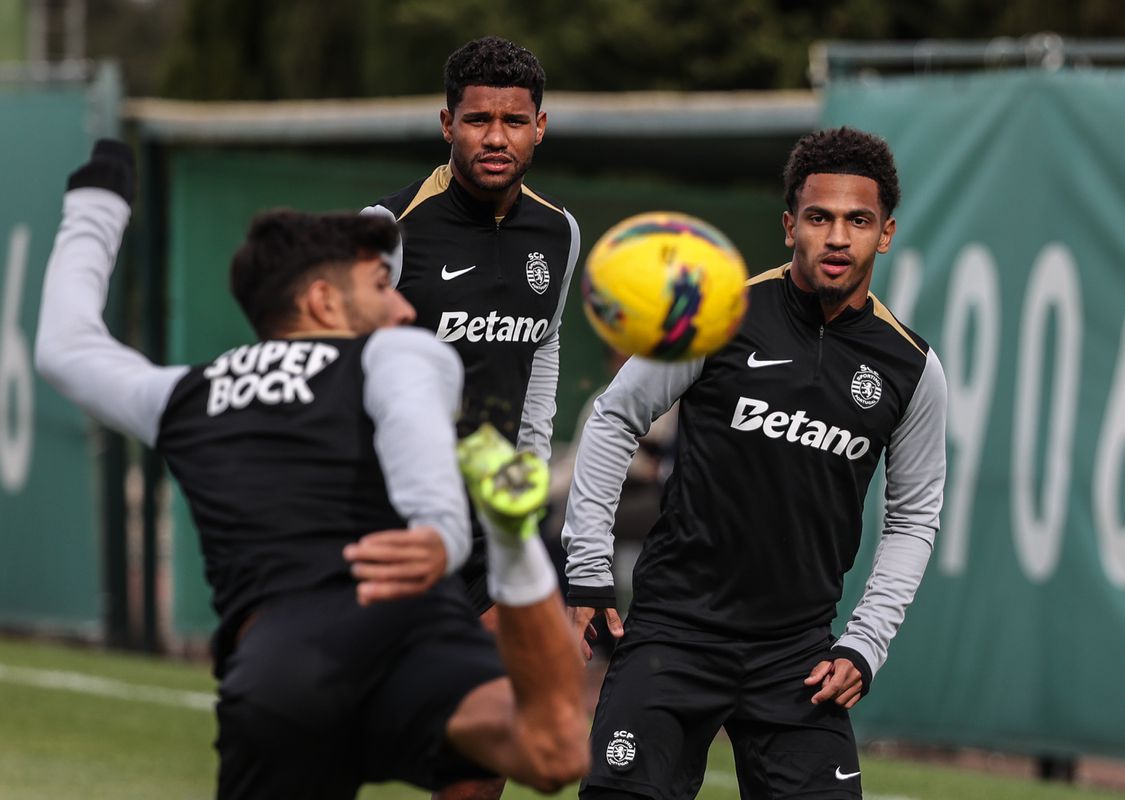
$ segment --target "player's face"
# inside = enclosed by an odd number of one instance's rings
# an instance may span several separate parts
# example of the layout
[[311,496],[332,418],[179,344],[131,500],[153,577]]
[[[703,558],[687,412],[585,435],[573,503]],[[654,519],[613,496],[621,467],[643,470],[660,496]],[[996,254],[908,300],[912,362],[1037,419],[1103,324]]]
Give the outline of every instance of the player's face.
[[349,329],[355,334],[368,334],[379,328],[408,324],[414,321],[416,314],[412,305],[392,286],[388,268],[380,258],[361,259],[354,264],[349,273],[349,285],[343,296],[344,311]]
[[866,301],[876,254],[888,252],[895,229],[895,219],[883,214],[876,181],[866,177],[844,174],[811,174],[797,193],[795,214],[787,211],[783,215],[786,245],[793,248],[792,275],[795,284],[803,290],[817,293],[827,320],[831,319],[847,306],[861,308]]
[[546,125],[546,113],[536,110],[530,90],[516,87],[501,88],[482,86],[466,86],[460,103],[453,110],[443,109],[441,113],[443,136],[451,146],[451,160],[453,172],[461,184],[478,198],[502,204],[504,200],[513,200],[532,161],[534,149],[542,140]]

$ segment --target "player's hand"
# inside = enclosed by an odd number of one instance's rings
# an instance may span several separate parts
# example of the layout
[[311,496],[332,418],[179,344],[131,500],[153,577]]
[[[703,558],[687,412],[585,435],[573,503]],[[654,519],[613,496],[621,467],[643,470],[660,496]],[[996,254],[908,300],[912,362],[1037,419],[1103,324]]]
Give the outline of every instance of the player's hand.
[[616,609],[612,608],[599,609],[588,607],[567,607],[567,613],[580,643],[582,651],[586,661],[591,661],[593,653],[590,643],[597,639],[597,632],[592,623],[597,613],[604,612],[609,632],[616,639],[620,639],[623,635],[623,625]]
[[808,686],[820,685],[820,689],[811,697],[811,703],[816,704],[830,700],[846,709],[851,709],[862,697],[862,674],[849,659],[838,658],[832,661],[822,661],[817,664],[803,682]]
[[94,146],[89,160],[69,175],[67,186],[68,190],[84,188],[100,188],[115,192],[124,199],[126,203],[131,204],[135,196],[136,173],[133,151],[126,142],[110,139],[99,139]]
[[422,594],[435,584],[445,573],[447,558],[444,544],[436,530],[426,525],[405,530],[389,530],[370,533],[344,548],[343,555],[351,564],[351,573],[357,581],[356,593],[359,605],[368,605],[374,602],[412,597]]

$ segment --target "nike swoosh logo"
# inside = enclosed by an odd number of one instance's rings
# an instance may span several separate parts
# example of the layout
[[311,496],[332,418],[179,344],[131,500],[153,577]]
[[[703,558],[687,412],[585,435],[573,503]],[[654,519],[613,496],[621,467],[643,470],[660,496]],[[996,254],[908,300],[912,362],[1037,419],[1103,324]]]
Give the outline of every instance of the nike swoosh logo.
[[443,268],[441,274],[443,280],[451,280],[475,269],[477,265],[470,266],[470,267],[454,271],[450,271],[447,265],[443,265]]
[[843,773],[838,765],[835,771],[835,776],[837,780],[845,780],[859,776],[861,774],[859,770],[853,773]]
[[792,363],[792,359],[784,360],[760,360],[756,358],[756,352],[751,353],[747,360],[747,366],[751,368],[759,368],[787,364]]

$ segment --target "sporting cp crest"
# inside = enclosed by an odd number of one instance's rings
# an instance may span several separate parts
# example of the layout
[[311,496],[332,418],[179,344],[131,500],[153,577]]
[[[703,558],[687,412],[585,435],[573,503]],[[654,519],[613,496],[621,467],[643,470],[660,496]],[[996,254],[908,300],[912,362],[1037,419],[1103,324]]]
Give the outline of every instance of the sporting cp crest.
[[606,758],[609,765],[616,768],[621,769],[628,767],[636,757],[636,748],[634,734],[624,730],[615,731],[606,751]]
[[851,394],[855,402],[863,409],[868,409],[877,404],[881,397],[882,389],[882,379],[878,373],[866,365],[861,364],[859,369],[853,377],[851,384]]
[[538,252],[531,252],[526,267],[526,273],[529,285],[536,293],[541,295],[545,293],[549,285],[550,277],[548,267],[543,254]]

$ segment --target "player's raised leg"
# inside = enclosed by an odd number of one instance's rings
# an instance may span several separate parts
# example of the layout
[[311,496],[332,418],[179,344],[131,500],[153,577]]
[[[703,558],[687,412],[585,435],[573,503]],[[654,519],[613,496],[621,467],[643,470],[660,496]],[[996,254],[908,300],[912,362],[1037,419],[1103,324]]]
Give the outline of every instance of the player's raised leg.
[[[576,638],[564,612],[553,565],[538,534],[537,523],[547,499],[548,471],[542,459],[529,453],[516,453],[511,444],[490,425],[463,441],[457,450],[462,470],[488,539],[488,589],[496,604],[496,639],[506,675],[470,686],[444,724],[444,739],[456,752],[492,772],[549,793],[583,777],[588,766],[587,723],[582,700],[582,661]],[[348,548],[361,605],[416,594],[418,589],[388,587],[387,575],[394,576],[406,560],[396,552],[414,552],[403,537],[385,543],[386,534],[375,534]],[[503,789],[503,780],[462,780],[449,784],[427,781],[443,787],[435,797],[463,800],[491,800]],[[416,673],[434,665],[432,653]],[[466,673],[457,673],[455,683],[465,681]]]
[[451,743],[469,757],[540,791],[554,791],[585,774],[588,763],[585,715],[582,702],[582,660],[556,588],[556,573],[538,532],[538,519],[547,497],[547,465],[530,453],[515,453],[509,442],[487,425],[460,445],[461,469],[488,536],[488,589],[496,603],[498,623],[497,642],[509,677],[480,686],[463,700],[447,725]]
[[581,678],[577,647],[573,640],[559,599],[553,596],[526,606],[500,605],[500,651],[510,678],[490,682],[469,693],[447,724],[448,739],[460,752],[495,771],[543,792],[553,792],[582,777],[587,769],[586,721],[581,702]]
[[486,684],[468,694],[446,726],[451,743],[468,757],[541,791],[554,791],[584,775],[587,767],[586,720],[582,705],[581,657],[557,591],[554,567],[537,532],[537,520],[546,501],[548,474],[542,460],[528,453],[515,453],[508,441],[488,426],[462,442],[459,452],[463,471],[488,536],[489,590],[497,605],[499,649],[509,677]]

